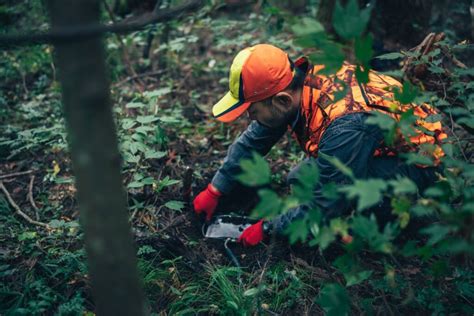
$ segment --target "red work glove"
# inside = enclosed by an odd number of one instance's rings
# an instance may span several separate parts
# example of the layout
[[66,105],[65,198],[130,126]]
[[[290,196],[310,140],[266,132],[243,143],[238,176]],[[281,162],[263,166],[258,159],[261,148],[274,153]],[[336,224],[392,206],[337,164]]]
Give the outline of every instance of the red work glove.
[[238,242],[242,242],[244,246],[254,246],[261,242],[263,239],[264,235],[263,224],[263,220],[260,220],[260,221],[246,228],[238,239]]
[[206,189],[199,193],[194,200],[193,203],[195,213],[197,214],[206,213],[206,219],[208,222],[211,218],[217,206],[219,198],[222,194],[211,184],[209,184]]

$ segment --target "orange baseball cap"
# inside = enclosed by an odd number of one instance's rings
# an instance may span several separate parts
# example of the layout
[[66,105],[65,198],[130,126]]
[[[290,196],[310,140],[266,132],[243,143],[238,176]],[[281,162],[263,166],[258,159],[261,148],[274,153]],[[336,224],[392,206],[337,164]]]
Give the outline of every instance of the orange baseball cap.
[[230,68],[229,83],[229,92],[218,102],[213,106],[212,111],[214,117],[223,122],[230,122],[236,119],[247,110],[251,103],[263,100],[285,89],[291,82],[293,78],[293,67],[286,53],[277,47],[267,44],[259,44],[242,50],[236,55]]

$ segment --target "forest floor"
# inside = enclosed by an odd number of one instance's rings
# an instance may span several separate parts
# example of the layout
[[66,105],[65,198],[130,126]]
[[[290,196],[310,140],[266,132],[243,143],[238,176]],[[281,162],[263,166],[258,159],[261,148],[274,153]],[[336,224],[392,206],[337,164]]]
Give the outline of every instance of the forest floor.
[[[131,224],[137,247],[139,266],[151,311],[160,314],[323,314],[323,309],[316,302],[322,284],[329,282],[344,284],[344,276],[331,264],[343,251],[344,245],[337,242],[324,251],[301,244],[290,245],[284,238],[268,240],[256,247],[245,248],[238,244],[229,245],[244,268],[238,270],[225,254],[223,241],[205,239],[202,234],[202,220],[195,215],[182,183],[189,167],[193,170],[192,197],[205,187],[225,157],[227,148],[249,122],[245,117],[227,126],[218,122],[209,115],[212,106],[227,90],[227,72],[233,57],[240,49],[258,43],[271,43],[287,50],[293,58],[302,53],[293,49],[290,33],[280,27],[276,16],[242,12],[231,16],[224,14],[157,26],[156,33],[169,32],[168,37],[155,38],[148,58],[143,58],[148,31],[136,32],[121,39],[125,46],[121,46],[117,37],[110,35],[106,41],[115,113],[124,161],[124,185],[127,189]],[[55,71],[48,52],[41,70],[5,84],[3,96],[8,107],[1,110],[6,136],[0,146],[0,180],[19,209],[35,221],[48,224],[49,228],[29,223],[18,214],[4,193],[0,197],[0,281],[0,314],[81,314],[93,310],[73,175],[71,163],[66,144],[67,139],[61,112],[59,87],[54,81]],[[413,258],[389,258],[367,253],[364,264],[374,271],[371,279],[349,287],[351,311],[356,314],[397,314],[420,311],[442,311],[444,306],[459,302],[446,302],[439,292],[431,291],[433,282],[424,272],[442,270],[442,261]],[[272,172],[273,187],[279,192],[286,193],[285,178],[291,168],[304,157],[289,134],[283,138],[267,156]],[[257,200],[256,192],[240,186],[232,196],[221,201],[217,213],[249,214]],[[50,49],[40,45],[38,55]],[[25,170],[32,173],[14,175]],[[457,297],[465,303],[468,298]]]

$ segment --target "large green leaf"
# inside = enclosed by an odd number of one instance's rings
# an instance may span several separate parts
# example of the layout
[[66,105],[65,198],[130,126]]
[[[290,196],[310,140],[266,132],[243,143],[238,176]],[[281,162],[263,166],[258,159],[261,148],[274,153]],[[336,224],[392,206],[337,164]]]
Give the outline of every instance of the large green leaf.
[[452,227],[444,225],[435,224],[425,228],[421,231],[422,233],[430,236],[429,240],[428,241],[428,245],[433,245],[444,239],[453,229]]
[[302,242],[306,241],[309,231],[306,218],[302,218],[304,219],[293,220],[286,230],[285,233],[289,235],[289,239],[291,244],[292,244],[298,241],[302,241]]
[[283,207],[283,202],[279,196],[272,190],[266,189],[260,189],[258,193],[260,200],[252,212],[252,216],[258,218],[271,218],[280,213]]
[[396,179],[388,181],[388,182],[393,189],[395,195],[403,194],[407,194],[416,193],[417,189],[417,187],[415,183],[410,179],[406,177],[402,177],[400,176],[396,178]]
[[377,125],[384,133],[384,138],[387,145],[392,145],[395,139],[396,133],[397,122],[393,118],[386,114],[378,111],[372,111],[367,119],[364,123],[371,125]]
[[369,35],[362,37],[360,37],[356,38],[354,45],[355,55],[359,64],[363,65],[364,67],[368,67],[369,63],[373,56],[373,48],[372,50],[373,42],[373,38],[369,33]]
[[393,251],[393,247],[391,241],[395,236],[395,231],[388,223],[383,233],[379,232],[378,225],[374,215],[372,214],[370,218],[360,215],[353,218],[352,228],[353,232],[363,240],[365,240],[373,250],[378,251],[384,253],[390,253]]
[[270,182],[270,169],[267,163],[262,156],[255,152],[253,152],[251,159],[242,159],[240,162],[242,173],[237,176],[237,179],[243,184],[249,186],[261,186],[266,184]]
[[298,23],[292,25],[291,28],[292,32],[298,37],[301,37],[309,34],[313,34],[317,33],[324,32],[324,28],[323,25],[316,20],[308,17],[304,17],[300,19],[299,18]]
[[349,198],[357,198],[357,210],[360,211],[374,205],[380,201],[383,197],[382,192],[387,189],[387,184],[385,181],[378,179],[369,179],[367,180],[355,180],[354,184],[345,186],[339,189],[342,192],[346,193]]
[[336,283],[330,283],[324,285],[320,292],[320,296],[317,300],[317,302],[326,313],[327,316],[340,316],[347,315],[349,311],[350,307],[350,300],[347,292],[345,288],[340,285]]
[[397,52],[391,52],[393,53],[389,53],[377,56],[375,58],[382,60],[393,60],[402,58],[405,56],[401,53]]
[[172,210],[181,211],[185,206],[184,202],[180,201],[172,200],[173,201],[168,201],[168,202],[164,204],[164,206]]
[[332,229],[327,226],[322,226],[314,237],[309,243],[310,246],[318,246],[322,250],[326,249],[336,238],[336,235]]
[[339,269],[343,274],[346,281],[346,286],[348,287],[359,283],[369,278],[372,274],[372,270],[363,270],[355,256],[349,254],[345,254],[338,257],[332,264]]
[[299,203],[304,204],[308,203],[312,201],[314,196],[314,188],[319,178],[319,173],[316,164],[302,164],[300,169],[298,170],[297,177],[298,181],[293,187],[293,194],[299,202]]
[[414,100],[417,96],[419,92],[419,90],[416,86],[412,85],[409,81],[405,81],[402,88],[395,87],[394,92],[394,96],[396,100],[403,104],[408,104],[414,101]]
[[353,179],[355,178],[353,173],[351,169],[342,162],[336,157],[327,155],[327,154],[320,152],[317,154],[322,158],[328,161],[335,167],[345,175],[350,178]]
[[371,8],[372,7],[368,7],[360,11],[357,0],[349,0],[345,7],[342,6],[339,0],[337,0],[334,10],[333,15],[333,25],[338,35],[347,40],[353,39],[361,36],[366,29],[368,23],[370,18]]

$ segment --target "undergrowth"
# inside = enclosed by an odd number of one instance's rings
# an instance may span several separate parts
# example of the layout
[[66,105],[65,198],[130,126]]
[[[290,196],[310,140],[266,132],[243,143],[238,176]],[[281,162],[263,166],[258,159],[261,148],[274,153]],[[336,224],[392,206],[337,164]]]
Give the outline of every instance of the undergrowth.
[[[343,45],[333,42],[313,18],[315,3],[309,1],[307,19],[291,20],[284,9],[269,5],[256,12],[238,11],[231,15],[219,11],[215,4],[208,4],[194,16],[118,37],[110,34],[105,40],[112,85],[113,108],[123,161],[123,177],[128,196],[130,221],[137,244],[138,265],[150,312],[181,315],[202,314],[242,315],[259,314],[398,314],[402,313],[437,314],[474,314],[474,274],[472,270],[473,213],[474,203],[472,155],[473,99],[472,69],[451,68],[449,81],[444,73],[445,49],[453,53],[464,48],[464,44],[444,41],[426,57],[407,50],[386,55],[378,59],[394,62],[410,56],[436,76],[434,82],[450,83],[441,89],[419,86],[400,91],[400,97],[431,104],[441,110],[451,138],[444,146],[446,154],[441,180],[419,197],[406,178],[384,184],[357,179],[345,189],[362,205],[373,203],[373,195],[389,197],[397,220],[381,230],[374,219],[356,211],[352,218],[335,220],[324,226],[316,209],[301,221],[295,223],[288,232],[291,243],[279,240],[252,250],[235,247],[235,251],[245,268],[234,268],[223,254],[222,246],[203,240],[187,199],[182,195],[183,175],[188,168],[192,168],[195,192],[203,188],[225,156],[227,147],[248,122],[243,119],[230,126],[219,123],[208,116],[209,108],[227,90],[227,72],[232,56],[243,47],[263,42],[275,44],[295,57],[302,52],[313,52],[315,45],[333,51],[324,61],[333,66],[345,56],[337,51],[357,49],[355,62],[365,67],[375,54],[367,45],[366,33],[349,34]],[[94,309],[72,172],[52,51],[48,46],[33,46],[0,52],[0,174],[32,170],[32,173],[1,180],[18,206],[30,217],[49,225],[48,229],[25,222],[2,192],[0,201],[0,315],[92,315]],[[285,195],[285,173],[303,157],[289,136],[283,139],[268,155],[269,167],[259,156],[247,163],[249,176],[267,180],[275,190],[259,195],[267,213],[259,216],[270,216],[284,211],[312,187],[317,170],[308,170],[299,196]],[[26,16],[9,27],[44,28],[43,10],[30,0],[8,6],[0,6],[0,16],[27,12]],[[415,238],[402,237],[409,222],[426,215],[435,216],[439,222],[419,231]],[[389,131],[400,126],[377,117],[372,121]],[[155,35],[149,58],[142,58],[150,32]],[[349,245],[341,245],[339,238],[350,231],[355,241]],[[140,73],[154,73],[131,80],[130,66]],[[127,66],[120,40],[125,43],[131,63]],[[354,11],[349,14],[362,14],[356,23],[365,23],[366,13]],[[419,157],[407,156],[408,161],[419,163]],[[345,30],[364,29],[365,25],[347,29],[340,25]],[[280,207],[267,208],[281,200]]]

